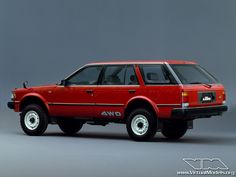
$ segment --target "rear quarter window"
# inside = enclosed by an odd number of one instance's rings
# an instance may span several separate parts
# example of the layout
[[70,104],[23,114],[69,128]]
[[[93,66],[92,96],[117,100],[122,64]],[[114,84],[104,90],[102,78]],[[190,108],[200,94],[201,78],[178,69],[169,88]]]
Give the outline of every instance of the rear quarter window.
[[146,64],[148,65],[139,65],[140,69],[143,79],[145,83],[145,84],[149,85],[164,84],[176,84],[176,82],[174,78],[171,74],[163,64],[156,64],[152,65]]

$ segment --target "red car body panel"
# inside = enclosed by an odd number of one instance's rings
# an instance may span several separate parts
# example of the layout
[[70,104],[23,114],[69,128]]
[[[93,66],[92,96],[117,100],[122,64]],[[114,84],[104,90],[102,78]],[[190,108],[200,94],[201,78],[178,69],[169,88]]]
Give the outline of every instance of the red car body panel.
[[[125,111],[129,104],[135,100],[139,100],[139,99],[147,101],[152,107],[156,114],[160,118],[167,119],[171,119],[173,109],[182,107],[183,100],[182,93],[187,91],[189,107],[205,107],[209,106],[222,105],[225,99],[224,87],[220,84],[214,84],[210,87],[201,84],[191,85],[183,85],[179,84],[173,85],[145,85],[141,72],[137,64],[196,64],[195,62],[171,60],[167,61],[163,60],[164,61],[126,61],[95,63],[89,64],[86,66],[93,65],[123,65],[134,64],[139,85],[125,85],[121,86],[105,85],[71,86],[53,85],[17,89],[13,91],[15,95],[14,104],[14,109],[17,113],[21,111],[20,107],[24,100],[30,97],[34,97],[40,99],[45,105],[50,116],[97,118],[125,119]],[[215,92],[215,101],[213,102],[199,104],[199,99],[198,92],[209,92],[211,91]],[[104,111],[115,113],[118,111],[119,115],[102,115]]]

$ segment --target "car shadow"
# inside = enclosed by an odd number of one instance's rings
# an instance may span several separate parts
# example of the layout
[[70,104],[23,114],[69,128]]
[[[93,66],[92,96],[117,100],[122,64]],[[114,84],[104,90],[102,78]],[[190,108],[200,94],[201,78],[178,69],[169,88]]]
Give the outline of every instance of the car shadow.
[[47,133],[46,133],[42,136],[52,136],[57,137],[59,136],[64,137],[77,138],[94,139],[99,139],[116,140],[131,140],[128,135],[119,133],[104,133],[98,132],[100,133],[94,132],[81,132],[77,134],[73,135],[67,135],[63,133],[49,132]]
[[[173,140],[165,138],[161,135],[157,135],[149,141],[145,142],[146,143],[153,143],[157,142],[164,143],[175,143],[194,144],[213,144],[222,145],[236,145],[236,136],[229,136],[229,135],[225,133],[225,134],[218,136],[220,135],[206,135],[208,134],[202,135],[187,135],[182,138],[178,140]],[[71,136],[66,135],[62,133],[51,132],[47,132],[42,136],[57,137],[64,137],[77,138],[92,139],[96,139],[115,140],[121,140],[132,141],[127,134],[117,133],[111,133],[91,132],[81,132],[75,135]]]
[[178,140],[173,140],[167,139],[163,137],[155,137],[153,140],[153,142],[159,142],[172,143],[176,143],[193,144],[200,144],[217,145],[236,145],[236,136],[234,137],[228,137],[226,133],[225,136],[221,135],[222,136],[204,135],[187,135],[184,137]]

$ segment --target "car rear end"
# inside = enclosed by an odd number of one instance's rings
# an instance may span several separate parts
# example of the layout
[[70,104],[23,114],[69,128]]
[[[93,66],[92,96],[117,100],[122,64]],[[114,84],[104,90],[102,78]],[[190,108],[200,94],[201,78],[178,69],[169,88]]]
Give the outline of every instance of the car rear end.
[[170,64],[171,68],[178,78],[181,83],[182,89],[182,107],[173,109],[172,113],[172,117],[174,118],[187,119],[206,118],[214,116],[220,115],[228,109],[226,105],[226,95],[225,90],[222,84],[208,72],[200,66],[196,64]]

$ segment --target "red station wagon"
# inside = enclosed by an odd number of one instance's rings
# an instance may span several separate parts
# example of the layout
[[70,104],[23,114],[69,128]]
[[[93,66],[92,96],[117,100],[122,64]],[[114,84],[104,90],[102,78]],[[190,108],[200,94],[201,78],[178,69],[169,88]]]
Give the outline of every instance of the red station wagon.
[[168,61],[130,61],[114,62],[92,63],[84,66],[63,80],[59,84],[34,87],[27,87],[24,83],[24,88],[15,89],[12,93],[12,101],[8,103],[8,107],[16,112],[20,112],[20,120],[21,126],[24,132],[29,135],[42,135],[45,131],[49,123],[57,123],[63,132],[71,135],[77,133],[82,127],[86,123],[93,125],[101,125],[105,126],[109,123],[122,123],[126,125],[129,136],[134,140],[139,141],[147,140],[151,138],[159,131],[166,137],[172,139],[178,139],[184,135],[188,128],[193,128],[193,119],[204,118],[220,115],[227,110],[226,101],[226,96],[224,88],[214,77],[196,63],[188,61]]

